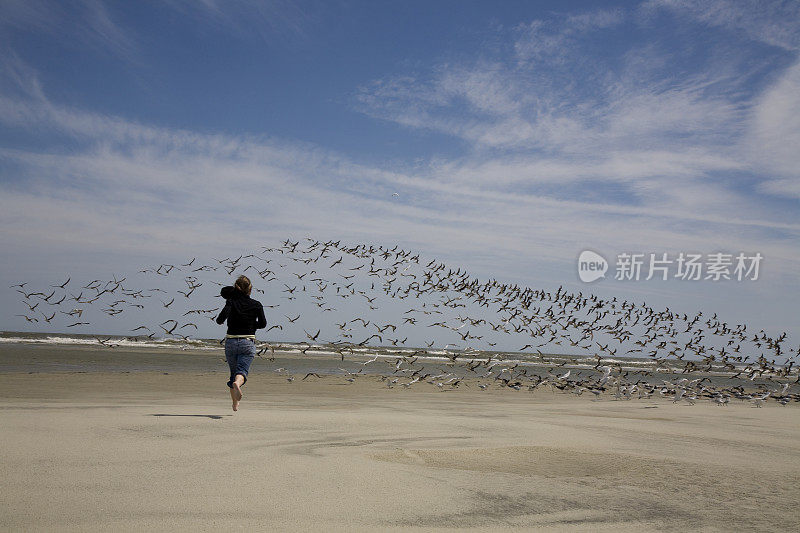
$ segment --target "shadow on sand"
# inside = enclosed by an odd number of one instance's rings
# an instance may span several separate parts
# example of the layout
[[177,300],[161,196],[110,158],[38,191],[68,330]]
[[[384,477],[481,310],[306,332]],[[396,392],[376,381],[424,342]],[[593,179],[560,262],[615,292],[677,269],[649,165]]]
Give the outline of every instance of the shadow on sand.
[[152,414],[149,416],[162,417],[202,417],[217,420],[221,419],[224,417],[233,416],[231,415],[221,415],[199,414],[166,414],[158,413],[156,414]]

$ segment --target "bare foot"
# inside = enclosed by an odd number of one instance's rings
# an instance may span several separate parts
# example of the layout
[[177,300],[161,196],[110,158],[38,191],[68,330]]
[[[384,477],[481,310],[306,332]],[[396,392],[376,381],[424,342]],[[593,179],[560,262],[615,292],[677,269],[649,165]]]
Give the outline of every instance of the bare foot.
[[237,396],[237,394],[233,387],[229,388],[231,398],[232,400],[232,407],[233,411],[238,411],[239,401],[237,398],[239,398],[242,396]]
[[231,394],[233,402],[233,410],[238,412],[239,403],[243,396],[239,383],[233,382],[231,390]]

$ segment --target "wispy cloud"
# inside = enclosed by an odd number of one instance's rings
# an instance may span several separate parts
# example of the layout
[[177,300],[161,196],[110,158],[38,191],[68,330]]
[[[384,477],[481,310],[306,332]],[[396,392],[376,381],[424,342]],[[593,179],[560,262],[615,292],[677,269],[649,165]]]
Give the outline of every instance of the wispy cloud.
[[746,154],[745,164],[754,172],[762,173],[766,179],[762,180],[758,188],[760,192],[796,199],[800,198],[800,156],[796,148],[800,143],[800,17],[800,6],[797,2],[712,0],[703,2],[680,0],[650,0],[641,6],[640,11],[648,16],[665,11],[690,20],[729,32],[735,38],[744,38],[789,52],[787,59],[790,63],[768,87],[753,99],[747,118],[742,123],[743,134],[736,148]]
[[[142,38],[137,29],[123,25],[119,12],[120,4],[103,0],[8,0],[0,3],[0,29],[4,30],[6,45],[13,44],[15,34],[49,36],[60,40],[62,46],[79,47],[84,51],[89,50],[98,55],[111,55],[133,64],[144,64]],[[255,39],[275,45],[306,43],[321,22],[326,3],[312,1],[301,3],[284,0],[166,0],[156,7],[155,16],[174,15],[191,19],[200,31],[212,31],[245,39]]]
[[522,24],[516,28],[516,38],[513,44],[517,59],[524,63],[543,61],[549,65],[566,63],[574,53],[578,41],[595,32],[619,26],[625,19],[625,13],[619,9],[598,9],[593,11],[556,15],[550,20],[536,20]]
[[[722,168],[726,162],[701,153],[638,153],[648,161],[636,163],[634,155],[621,153],[598,168],[594,162],[483,160],[466,160],[430,163],[421,175],[402,168],[384,169],[360,165],[344,156],[317,147],[254,138],[207,134],[153,127],[32,99],[23,102],[5,97],[0,106],[0,119],[6,126],[53,130],[80,144],[81,149],[1,150],[2,159],[20,169],[17,181],[3,183],[5,237],[10,243],[36,239],[70,241],[60,235],[68,221],[74,243],[98,242],[105,247],[175,248],[175,234],[188,250],[203,244],[244,246],[247,241],[281,236],[287,232],[324,233],[336,226],[338,234],[359,240],[377,236],[414,243],[424,248],[470,249],[479,243],[501,255],[511,254],[530,227],[535,229],[537,246],[551,261],[572,258],[576,241],[599,242],[632,248],[644,246],[658,233],[661,244],[674,248],[682,245],[700,249],[716,241],[720,228],[737,226],[739,246],[773,246],[773,256],[787,256],[780,239],[764,240],[764,231],[800,234],[798,222],[772,219],[764,212],[731,220],[726,210],[751,207],[721,185],[694,183],[691,179],[704,157],[709,168]],[[639,201],[632,203],[568,194],[560,196],[529,189],[532,183],[572,183],[575,192],[610,174],[620,181],[634,183]],[[631,220],[649,220],[647,227],[632,229]],[[646,181],[635,169],[652,165]],[[682,233],[685,225],[693,227],[694,238]],[[49,217],[32,217],[28,213],[50,213]],[[399,190],[401,201],[391,197]]]
[[768,193],[791,198],[800,199],[800,135],[800,61],[786,71],[758,100],[753,110],[744,144],[753,167],[765,170],[771,174],[761,185],[761,190]]
[[139,53],[136,38],[131,32],[122,27],[102,0],[73,0],[65,2],[50,0],[10,0],[0,5],[0,28],[13,32],[45,34],[60,38],[65,45],[69,46],[76,42],[98,54],[112,54],[127,60],[136,61]]
[[271,44],[307,42],[316,27],[324,21],[321,19],[326,3],[313,1],[299,2],[284,0],[167,0],[164,5],[200,23],[207,28],[244,38],[255,38]]
[[[720,173],[750,174],[750,179],[761,184],[757,191],[796,196],[793,179],[797,166],[798,107],[799,88],[795,65],[787,69],[771,87],[759,82],[754,60],[753,51],[720,57],[715,50],[681,59],[657,44],[636,42],[612,63],[580,38],[601,31],[637,31],[649,31],[621,12],[598,11],[569,16],[559,15],[521,25],[510,37],[515,58],[499,56],[441,64],[427,73],[395,76],[374,82],[357,93],[358,108],[364,113],[408,127],[434,130],[463,139],[476,155],[468,159],[444,164],[452,183],[459,177],[469,183],[567,183],[590,179],[597,185],[623,183],[630,194],[623,200],[642,199],[641,191],[670,189],[656,184],[657,180],[691,186],[693,181],[716,181]],[[745,15],[723,17],[720,5],[706,10],[676,2],[650,2],[640,10],[654,12],[659,6],[681,11],[696,24],[741,28],[745,23]],[[774,37],[764,37],[767,42],[779,41],[787,49],[793,41],[792,27],[782,19]],[[769,34],[765,17],[747,27],[747,36]],[[740,203],[762,213],[769,212],[756,201],[742,197]],[[740,193],[737,180],[728,180],[727,199]],[[779,55],[772,64],[779,70]],[[780,173],[776,180],[768,173]]]
[[640,12],[646,15],[650,15],[659,10],[668,10],[695,21],[736,32],[742,32],[747,38],[796,52],[800,46],[800,6],[797,2],[774,0],[770,1],[758,0],[649,0],[641,5]]

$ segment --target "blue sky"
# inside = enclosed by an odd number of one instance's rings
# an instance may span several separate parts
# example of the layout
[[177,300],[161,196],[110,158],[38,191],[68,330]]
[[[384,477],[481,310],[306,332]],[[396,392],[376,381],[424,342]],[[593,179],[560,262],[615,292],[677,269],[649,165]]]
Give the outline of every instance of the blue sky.
[[[234,254],[293,236],[404,246],[467,268],[475,274],[546,288],[558,287],[635,298],[674,309],[724,311],[731,320],[800,335],[796,317],[800,247],[800,7],[797,3],[653,0],[642,2],[309,2],[191,1],[142,2],[11,0],[0,6],[0,243],[6,251],[0,265],[3,287],[32,276],[57,280],[63,272],[121,272],[152,263]],[[612,260],[618,252],[761,252],[765,257],[760,280],[750,283],[577,281],[576,257],[589,248]],[[25,329],[12,304],[2,303],[2,329]]]

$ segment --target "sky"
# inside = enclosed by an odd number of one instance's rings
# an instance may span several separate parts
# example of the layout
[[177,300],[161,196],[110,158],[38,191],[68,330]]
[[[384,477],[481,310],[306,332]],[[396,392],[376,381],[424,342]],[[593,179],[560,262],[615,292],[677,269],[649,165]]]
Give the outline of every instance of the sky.
[[[0,273],[0,330],[37,330],[19,316],[19,297],[9,286],[24,281],[55,283],[72,276],[91,279],[199,257],[235,256],[292,237],[402,247],[465,269],[475,276],[551,290],[561,285],[572,291],[633,300],[686,313],[715,312],[726,320],[800,338],[796,307],[800,290],[800,6],[797,2],[651,0],[640,2],[435,2],[185,0],[147,2],[4,0],[0,5]],[[676,257],[683,252],[707,257],[717,253],[763,257],[756,280],[676,279],[614,279],[620,253]],[[578,256],[589,249],[608,261],[607,276],[587,284],[578,277]]]

